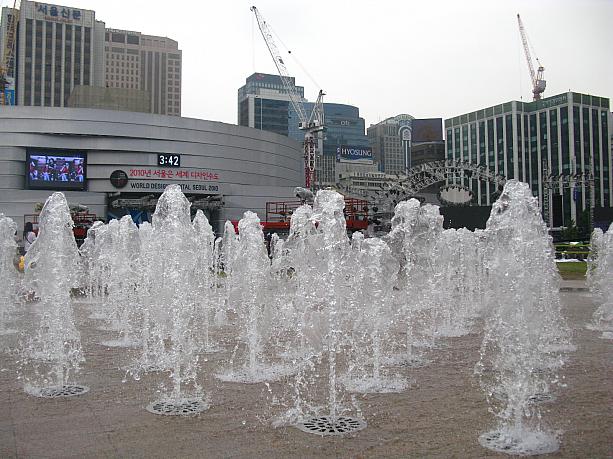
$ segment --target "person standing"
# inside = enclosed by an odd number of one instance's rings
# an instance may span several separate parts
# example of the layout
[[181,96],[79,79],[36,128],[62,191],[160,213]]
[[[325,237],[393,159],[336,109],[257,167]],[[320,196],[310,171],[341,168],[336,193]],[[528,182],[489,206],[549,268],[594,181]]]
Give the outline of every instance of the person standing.
[[33,230],[33,227],[32,222],[26,222],[24,226],[24,254],[27,253],[31,246],[33,244],[37,237]]

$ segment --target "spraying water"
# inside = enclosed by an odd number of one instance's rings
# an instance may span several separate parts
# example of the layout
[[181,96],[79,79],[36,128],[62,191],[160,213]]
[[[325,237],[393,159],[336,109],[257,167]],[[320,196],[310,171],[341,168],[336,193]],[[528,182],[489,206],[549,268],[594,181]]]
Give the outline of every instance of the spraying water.
[[0,214],[0,319],[0,335],[14,334],[17,330],[7,327],[18,301],[19,285],[20,284],[17,270],[14,263],[15,256],[17,252],[17,244],[15,241],[15,234],[17,227],[16,223],[10,218]]
[[588,328],[602,332],[601,338],[606,339],[613,339],[613,229],[613,223],[605,234],[599,229],[595,229],[592,235],[591,246],[591,254],[588,262],[587,281],[590,289],[598,305],[597,309],[594,313],[592,323],[588,325]]
[[[147,354],[139,362],[141,370],[147,371],[151,358],[155,362],[164,362],[170,368],[170,383],[162,387],[163,398],[149,405],[148,409],[157,414],[170,414],[179,415],[192,414],[208,409],[208,404],[203,397],[202,390],[197,381],[199,366],[197,339],[197,279],[198,253],[196,249],[196,235],[190,220],[190,204],[178,185],[169,185],[159,199],[153,217],[153,228],[144,249],[145,275],[150,280],[149,291],[150,297],[148,319],[143,325],[149,344],[145,347]],[[152,357],[152,352],[163,354]],[[138,370],[132,369],[133,373],[138,374]]]
[[274,302],[270,301],[270,263],[259,218],[255,213],[247,211],[239,222],[239,236],[233,248],[236,262],[231,263],[231,271],[226,280],[231,307],[236,312],[239,331],[239,339],[246,347],[245,363],[236,367],[232,358],[229,367],[217,375],[220,380],[235,382],[252,383],[276,380],[293,372],[291,367],[281,364],[268,363],[263,360],[263,352],[272,331],[272,324],[274,316]]
[[[346,353],[345,340],[348,335],[347,328],[351,322],[348,297],[352,286],[348,281],[350,271],[356,266],[352,265],[351,247],[347,236],[345,219],[343,211],[345,205],[343,196],[333,190],[320,190],[316,195],[311,216],[312,226],[309,231],[308,244],[301,245],[311,248],[313,258],[308,260],[316,265],[318,270],[313,293],[307,306],[309,312],[303,316],[309,320],[308,333],[312,345],[312,353],[305,358],[294,381],[295,405],[286,415],[286,419],[297,418],[296,427],[304,431],[321,435],[338,435],[363,428],[367,425],[362,419],[345,416],[351,408],[343,402],[343,386],[339,380],[339,369],[344,362],[342,356]],[[318,393],[317,388],[321,384],[322,393]],[[354,398],[354,408],[359,409]]]
[[212,342],[210,336],[211,318],[215,315],[217,299],[215,293],[216,281],[214,251],[215,245],[215,237],[212,228],[203,212],[199,209],[196,214],[192,223],[196,237],[197,259],[196,287],[199,293],[197,306],[200,314],[201,330],[201,347],[204,352],[217,352],[221,349]]
[[102,248],[101,255],[107,262],[106,302],[105,306],[108,312],[109,330],[116,330],[121,335],[119,339],[105,341],[100,344],[110,347],[141,347],[140,334],[135,324],[140,323],[140,309],[137,296],[137,270],[139,266],[140,249],[138,229],[132,220],[131,216],[126,215],[119,221],[113,220],[109,223],[106,235],[111,237]]
[[79,285],[79,254],[72,229],[73,225],[68,205],[63,193],[55,192],[47,199],[40,215],[38,236],[25,257],[25,275],[28,290],[33,290],[40,300],[42,312],[37,330],[27,342],[23,351],[25,367],[34,373],[24,375],[27,393],[39,396],[60,396],[72,391],[71,387],[82,387],[77,392],[82,393],[87,390],[81,386],[75,386],[71,384],[72,377],[78,372],[80,364],[85,360],[82,353],[80,335],[75,325],[71,297],[71,290]]
[[558,373],[565,359],[561,350],[569,345],[569,332],[560,312],[559,281],[551,240],[541,216],[537,200],[533,197],[527,184],[510,180],[494,205],[487,223],[488,245],[486,260],[489,272],[486,299],[488,313],[485,324],[485,333],[481,349],[481,358],[476,368],[489,403],[499,420],[496,429],[481,435],[479,440],[482,445],[493,450],[512,454],[527,455],[548,453],[558,450],[557,437],[542,425],[540,404],[534,403],[536,399],[549,397],[554,385],[560,380]]
[[397,375],[387,375],[383,374],[384,350],[385,346],[390,339],[389,333],[393,319],[392,302],[392,288],[395,284],[399,266],[386,243],[377,238],[364,239],[354,233],[352,245],[356,253],[355,261],[354,292],[355,303],[353,307],[353,331],[354,337],[351,348],[350,374],[345,377],[344,384],[350,392],[373,393],[399,392],[407,388],[407,381]]
[[96,244],[96,233],[105,226],[102,221],[97,221],[87,230],[87,236],[79,249],[83,271],[83,279],[82,283],[85,297],[80,301],[86,303],[97,303],[100,299],[101,295],[101,291],[97,274],[97,260],[98,252],[100,248],[100,244]]

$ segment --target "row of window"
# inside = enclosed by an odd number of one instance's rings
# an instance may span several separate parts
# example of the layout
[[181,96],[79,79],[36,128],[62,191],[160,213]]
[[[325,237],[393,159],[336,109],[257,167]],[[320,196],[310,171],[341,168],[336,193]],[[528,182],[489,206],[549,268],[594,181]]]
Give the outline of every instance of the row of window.
[[139,85],[135,83],[132,83],[118,82],[111,81],[107,83],[107,87],[122,88],[135,89],[139,89]]
[[[600,111],[574,105],[573,110],[573,125],[574,145],[570,143],[569,115],[567,106],[526,115],[516,114],[517,166],[520,180],[532,182],[534,195],[539,194],[538,183],[538,176],[543,166],[538,159],[539,139],[541,158],[545,159],[550,173],[555,174],[571,173],[573,161],[579,171],[588,167],[590,160],[590,146],[592,154],[592,170],[597,171],[602,160],[603,179],[599,180],[598,172],[595,190],[597,195],[605,206],[609,200],[609,155],[600,155],[600,139],[603,152],[608,151],[608,115],[606,111]],[[513,156],[513,136],[512,115],[508,114],[503,117],[481,121],[447,130],[447,154],[448,158],[462,159],[486,165],[496,172],[504,174],[509,178],[514,177]],[[472,151],[468,150],[468,140],[470,136]],[[585,205],[585,197],[579,196],[579,200]],[[580,152],[583,143],[584,157]],[[555,135],[548,136],[548,132],[555,132]],[[504,145],[505,139],[507,144],[506,155]],[[583,117],[583,131],[581,127],[581,117]],[[590,130],[590,114],[592,118],[592,125]],[[486,155],[486,132],[488,138]],[[477,131],[480,138],[477,146]],[[493,148],[496,139],[497,148]]]
[[113,33],[105,32],[105,42],[121,43],[126,44],[124,43],[130,44],[139,45],[140,41],[140,37],[137,35],[112,32]]
[[107,68],[111,67],[134,68],[139,68],[139,67],[138,63],[131,63],[108,61],[107,59],[106,64]]
[[106,54],[107,65],[108,65],[109,59],[119,62],[120,61],[126,61],[124,60],[133,61],[137,61],[139,56],[137,55],[127,55],[127,56],[123,54],[110,53],[110,56],[108,52]]
[[111,74],[132,75],[138,75],[140,71],[136,70],[131,70],[120,68],[122,69],[116,68],[114,68],[110,67],[112,68],[107,68],[107,74]]
[[108,80],[113,81],[113,80],[122,81],[138,82],[140,78],[136,77],[131,77],[125,76],[125,78],[122,74],[121,78],[119,75],[115,76],[116,75],[110,75],[108,79]]

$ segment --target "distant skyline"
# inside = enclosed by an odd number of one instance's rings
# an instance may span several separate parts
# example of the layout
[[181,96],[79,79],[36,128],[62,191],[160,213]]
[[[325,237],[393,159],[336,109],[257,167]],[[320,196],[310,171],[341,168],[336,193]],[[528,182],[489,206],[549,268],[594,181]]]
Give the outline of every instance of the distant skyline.
[[[324,101],[356,105],[367,126],[402,112],[419,118],[447,118],[512,100],[532,101],[531,84],[515,15],[520,13],[537,57],[545,68],[545,98],[568,90],[610,98],[613,94],[613,65],[610,48],[613,41],[613,0],[504,0],[437,0],[426,2],[403,1],[313,0],[307,4],[285,0],[179,1],[60,0],[57,4],[95,10],[97,19],[105,22],[107,27],[139,31],[146,34],[166,36],[178,41],[183,53],[182,116],[237,124],[237,90],[253,72],[277,73],[249,6],[255,4],[274,31],[289,72],[305,90],[305,97],[313,102],[320,87],[327,93]],[[0,0],[0,6],[12,6],[12,0]],[[284,44],[293,52],[288,56]]]

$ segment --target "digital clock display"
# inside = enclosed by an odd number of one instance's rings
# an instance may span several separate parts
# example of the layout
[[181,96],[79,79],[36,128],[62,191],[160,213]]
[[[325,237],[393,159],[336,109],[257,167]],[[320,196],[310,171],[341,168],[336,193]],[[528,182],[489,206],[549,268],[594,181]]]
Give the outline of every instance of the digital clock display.
[[166,153],[157,154],[157,165],[165,167],[181,167],[180,160],[180,155],[176,154]]

